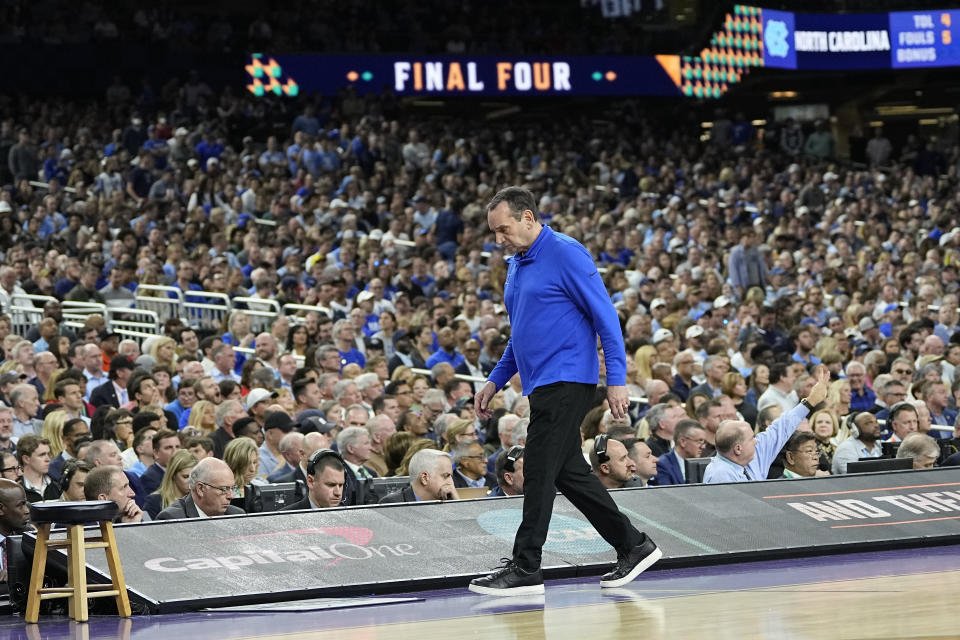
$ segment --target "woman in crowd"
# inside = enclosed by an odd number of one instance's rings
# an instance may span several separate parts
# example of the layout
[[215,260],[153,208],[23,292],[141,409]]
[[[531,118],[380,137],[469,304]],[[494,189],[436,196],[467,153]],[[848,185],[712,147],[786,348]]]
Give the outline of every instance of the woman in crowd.
[[256,480],[259,467],[259,457],[256,443],[250,437],[238,437],[231,441],[224,450],[223,460],[230,468],[233,473],[235,481],[234,492],[234,497],[244,497],[245,486],[252,483]]
[[173,378],[176,374],[176,368],[169,365],[158,362],[152,368],[153,375],[157,382],[157,392],[159,396],[158,401],[164,405],[174,401],[176,398],[176,393],[172,382]]
[[296,325],[289,330],[286,342],[286,352],[298,356],[305,356],[308,345],[309,337],[308,331],[305,325]]
[[188,482],[190,473],[198,462],[193,453],[187,450],[180,450],[173,455],[168,464],[159,488],[148,496],[144,504],[144,509],[153,520],[164,509],[189,492]]
[[600,405],[588,411],[581,423],[580,429],[582,440],[582,450],[587,454],[593,447],[595,437],[606,430],[602,423],[602,419],[605,409],[604,405]]
[[644,345],[637,349],[634,355],[634,359],[637,369],[637,374],[638,378],[635,384],[644,385],[648,379],[653,378],[652,365],[658,361],[658,353],[656,347],[649,345]]
[[820,468],[824,468],[824,463],[826,463],[826,470],[831,468],[832,460],[838,444],[836,440],[839,430],[839,422],[836,416],[829,410],[823,409],[814,413],[809,420],[813,433],[816,437],[817,447],[820,454],[821,461]]
[[734,403],[736,409],[744,419],[751,424],[756,424],[757,414],[756,406],[745,400],[748,390],[746,380],[739,372],[732,371],[725,374],[722,379],[721,387],[723,394],[731,398]]
[[696,413],[698,409],[702,404],[711,400],[711,398],[708,394],[701,392],[691,393],[685,405],[685,409],[689,418],[696,420]]
[[56,410],[49,413],[43,420],[41,436],[49,441],[50,453],[51,459],[59,455],[63,450],[62,434],[64,425],[69,416],[64,410]]
[[104,420],[104,439],[113,439],[117,444],[121,451],[125,450],[133,444],[134,437],[133,426],[133,413],[126,409],[112,409],[106,416]]
[[770,404],[758,411],[758,415],[755,430],[756,434],[765,431],[782,413],[782,409],[779,404]]
[[195,402],[191,409],[187,424],[192,427],[196,427],[202,431],[204,435],[208,435],[217,429],[215,417],[216,409],[216,405],[209,401],[203,400]]
[[409,476],[409,463],[413,456],[419,451],[426,449],[437,449],[437,446],[431,440],[423,438],[419,438],[412,443],[408,448],[399,466],[396,471],[396,476]]
[[840,422],[850,413],[850,404],[852,396],[852,391],[848,380],[844,379],[840,379],[831,383],[829,389],[826,401],[826,408],[834,413],[834,414]]
[[384,458],[388,469],[387,476],[395,476],[397,469],[401,464],[407,451],[412,444],[419,439],[415,434],[405,431],[400,431],[390,435],[387,439],[384,445]]
[[165,365],[176,371],[176,343],[172,338],[165,336],[160,336],[153,341],[151,345],[149,354],[154,360],[156,365]]
[[769,385],[769,367],[765,364],[761,363],[757,363],[750,374],[748,381],[748,389],[745,400],[756,406],[758,400]]

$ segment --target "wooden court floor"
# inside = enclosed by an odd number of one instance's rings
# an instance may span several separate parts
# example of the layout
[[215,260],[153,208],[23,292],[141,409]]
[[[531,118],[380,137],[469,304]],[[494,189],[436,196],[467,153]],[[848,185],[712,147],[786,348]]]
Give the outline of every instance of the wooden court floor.
[[89,624],[76,624],[62,618],[43,618],[38,625],[24,625],[20,617],[0,618],[0,640],[122,639],[327,640],[527,640],[568,639],[577,640],[632,639],[642,640],[859,639],[960,638],[957,610],[960,599],[960,548],[959,544],[884,551],[868,551],[831,556],[734,563],[713,566],[651,570],[622,589],[601,590],[596,577],[546,581],[546,595],[535,598],[489,598],[470,593],[464,588],[335,600],[324,599],[280,604],[248,607],[245,612],[209,610],[178,614],[136,616],[122,620],[112,616],[92,616]]
[[346,638],[353,640],[444,640],[474,638],[530,640],[553,639],[592,640],[634,638],[647,640],[693,638],[708,638],[712,640],[825,639],[960,638],[960,624],[957,613],[960,590],[960,570],[929,573],[836,581],[758,589],[739,589],[733,584],[729,590],[671,596],[658,591],[654,597],[646,597],[643,589],[620,590],[609,603],[555,608],[548,606],[520,612],[477,614],[449,619],[363,626],[324,631],[308,631],[269,636],[286,640],[330,640]]

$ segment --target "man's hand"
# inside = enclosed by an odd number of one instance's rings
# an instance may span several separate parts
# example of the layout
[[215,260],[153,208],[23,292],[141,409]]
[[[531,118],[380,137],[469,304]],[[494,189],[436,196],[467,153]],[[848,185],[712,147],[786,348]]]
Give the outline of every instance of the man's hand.
[[121,522],[126,523],[136,523],[141,522],[143,513],[141,509],[136,504],[132,499],[127,502],[126,506],[121,509]]
[[474,402],[475,412],[476,416],[481,419],[487,419],[493,414],[489,409],[489,403],[497,391],[495,384],[491,381],[487,381],[478,393],[475,394]]
[[440,493],[440,500],[442,501],[459,500],[460,498],[456,489],[454,485],[451,482],[449,485],[441,488]]
[[609,386],[607,389],[607,397],[609,408],[614,419],[621,420],[626,417],[629,403],[628,391],[626,386]]
[[811,390],[807,397],[808,402],[814,406],[819,405],[826,397],[828,393],[830,381],[830,377],[829,370],[824,365],[818,365],[816,373],[817,377],[817,382]]

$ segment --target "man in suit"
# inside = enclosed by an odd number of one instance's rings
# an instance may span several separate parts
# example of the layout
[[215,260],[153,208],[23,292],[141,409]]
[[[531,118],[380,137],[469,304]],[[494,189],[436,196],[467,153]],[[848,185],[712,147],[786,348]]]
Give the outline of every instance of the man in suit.
[[499,453],[496,458],[495,467],[498,484],[497,488],[490,492],[487,497],[495,497],[519,495],[523,495],[523,463],[524,447],[516,445]]
[[[480,358],[482,348],[479,341],[472,338],[466,341],[463,349],[464,361],[455,368],[455,373],[485,379],[492,369],[489,365],[485,366],[481,363]],[[478,390],[482,383],[473,383],[474,390]]]
[[348,427],[337,436],[337,448],[346,463],[344,497],[344,505],[369,504],[373,503],[374,497],[371,492],[363,492],[362,487],[362,481],[377,476],[376,472],[364,466],[371,453],[371,443],[368,430],[364,427]]
[[87,501],[104,500],[113,500],[118,506],[119,510],[114,522],[121,523],[135,523],[149,521],[151,517],[136,504],[134,491],[131,487],[129,480],[121,467],[110,465],[104,465],[90,471],[84,481],[84,496]]
[[[232,498],[235,480],[232,472],[225,462],[216,458],[204,458],[191,471],[188,481],[189,492],[158,514],[157,520],[168,520],[242,514],[244,510],[230,504]],[[202,510],[203,516],[199,515]]]
[[486,488],[492,491],[497,485],[497,481],[494,475],[486,471],[486,457],[482,446],[477,440],[460,442],[453,447],[453,460],[455,467],[455,471],[453,475],[454,484],[455,488]]
[[152,440],[154,455],[154,462],[142,475],[140,479],[144,490],[147,494],[151,493],[159,487],[165,473],[167,465],[175,452],[181,448],[180,440],[176,432],[166,429],[162,429],[155,434]]
[[689,419],[683,419],[676,425],[674,433],[675,446],[673,450],[658,457],[655,484],[661,486],[686,483],[686,474],[685,463],[686,459],[701,457],[706,445],[706,433],[703,427],[696,421]]
[[127,390],[127,382],[135,366],[132,360],[126,356],[118,355],[111,360],[107,382],[93,389],[90,395],[90,403],[95,407],[108,405],[118,409],[129,401]]
[[[117,466],[122,468],[122,455],[116,443],[111,440],[93,440],[87,448],[84,461],[93,469],[103,466]],[[134,500],[141,509],[146,500],[147,494],[138,476],[132,472],[124,471],[130,486],[134,493]]]
[[399,491],[393,492],[380,500],[379,504],[393,504],[398,503],[439,500],[443,501],[459,499],[453,480],[452,464],[448,455],[444,452],[432,449],[424,449],[413,455],[409,464],[410,484]]
[[321,449],[313,453],[307,461],[306,466],[306,474],[308,489],[308,494],[305,498],[282,509],[286,511],[320,509],[340,506],[344,495],[345,473],[345,464],[343,459],[338,453],[328,449]]

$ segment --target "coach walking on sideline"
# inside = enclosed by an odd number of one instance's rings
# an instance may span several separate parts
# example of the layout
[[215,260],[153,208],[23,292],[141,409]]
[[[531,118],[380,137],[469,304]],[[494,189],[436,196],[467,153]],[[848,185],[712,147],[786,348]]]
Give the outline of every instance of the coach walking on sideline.
[[486,595],[523,595],[544,593],[541,565],[542,547],[546,539],[556,487],[581,511],[600,534],[617,551],[618,563],[601,581],[601,587],[618,587],[630,581],[661,557],[661,551],[623,515],[582,457],[579,427],[594,397],[599,371],[596,340],[599,333],[605,357],[610,410],[616,420],[625,417],[628,406],[625,353],[618,317],[591,256],[580,243],[541,224],[533,193],[520,187],[508,187],[497,193],[487,207],[488,223],[498,243],[511,253],[503,297],[511,320],[512,336],[501,359],[475,398],[475,413],[488,419],[490,398],[519,370],[524,394],[530,397],[530,423],[525,447],[523,519],[515,538],[513,557],[494,573],[472,581],[469,590]]

